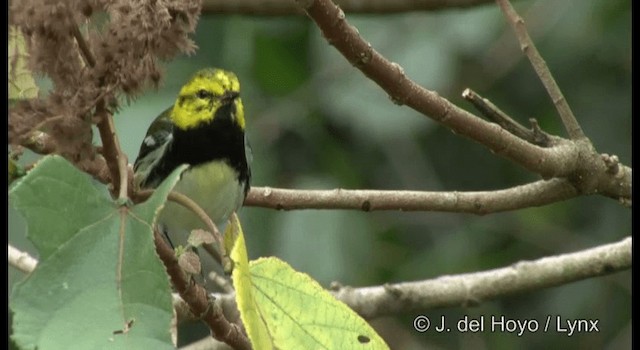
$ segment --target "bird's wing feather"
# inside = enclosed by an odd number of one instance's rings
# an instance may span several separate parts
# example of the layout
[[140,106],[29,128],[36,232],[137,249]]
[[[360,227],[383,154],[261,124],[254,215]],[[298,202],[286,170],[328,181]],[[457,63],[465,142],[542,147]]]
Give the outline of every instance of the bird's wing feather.
[[134,164],[135,179],[134,182],[138,187],[145,183],[151,170],[162,157],[170,145],[172,138],[172,132],[173,126],[169,118],[172,107],[170,107],[156,118],[149,128],[140,148],[138,156]]

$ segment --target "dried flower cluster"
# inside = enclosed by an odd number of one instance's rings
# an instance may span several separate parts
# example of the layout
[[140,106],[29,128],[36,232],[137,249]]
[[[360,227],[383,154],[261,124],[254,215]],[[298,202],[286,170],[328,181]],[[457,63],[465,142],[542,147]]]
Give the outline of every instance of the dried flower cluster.
[[197,46],[187,36],[195,30],[201,7],[201,0],[69,0],[65,1],[47,0],[24,0],[10,2],[9,23],[23,32],[29,53],[28,68],[35,74],[41,74],[51,79],[54,88],[46,96],[21,102],[12,107],[9,114],[9,142],[13,145],[23,145],[39,153],[54,153],[61,154],[85,171],[95,167],[96,149],[92,144],[91,124],[96,122],[96,107],[117,108],[118,96],[133,97],[149,86],[157,86],[162,76],[159,61],[170,59],[179,53],[192,53]]

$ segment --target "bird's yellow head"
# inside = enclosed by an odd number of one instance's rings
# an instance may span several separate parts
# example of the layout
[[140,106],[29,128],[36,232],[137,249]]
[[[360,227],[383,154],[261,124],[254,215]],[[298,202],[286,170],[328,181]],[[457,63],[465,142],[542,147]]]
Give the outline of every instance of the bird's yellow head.
[[236,107],[231,109],[232,113],[231,117],[233,122],[239,125],[243,131],[245,127],[245,123],[243,106],[239,96],[240,90],[240,85],[237,76],[231,72],[219,69],[209,68],[198,71],[182,88],[171,113],[171,118],[174,125],[179,128],[185,130],[197,127],[202,124],[211,122],[214,118],[218,109],[223,106],[234,104]]

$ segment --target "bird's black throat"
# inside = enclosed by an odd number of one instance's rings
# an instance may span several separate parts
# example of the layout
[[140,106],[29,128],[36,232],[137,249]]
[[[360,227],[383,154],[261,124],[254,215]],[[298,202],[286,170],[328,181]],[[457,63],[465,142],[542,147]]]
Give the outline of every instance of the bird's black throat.
[[165,178],[177,167],[183,164],[188,164],[191,168],[208,162],[220,160],[227,162],[238,174],[238,181],[245,184],[245,196],[249,189],[250,171],[245,153],[245,135],[241,127],[231,119],[234,105],[230,104],[219,107],[212,121],[194,128],[184,130],[174,126],[173,133],[173,138],[167,149],[162,161],[154,170],[154,174],[150,174],[149,178]]

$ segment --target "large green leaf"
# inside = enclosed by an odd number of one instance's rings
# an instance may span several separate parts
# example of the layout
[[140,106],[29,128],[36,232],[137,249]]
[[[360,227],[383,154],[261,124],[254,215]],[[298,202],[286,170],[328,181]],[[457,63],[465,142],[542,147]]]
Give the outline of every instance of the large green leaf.
[[163,266],[156,255],[152,235],[152,225],[168,194],[184,168],[177,170],[159,187],[148,201],[136,206],[119,205],[111,199],[102,186],[58,156],[49,156],[40,161],[35,168],[13,186],[9,193],[11,203],[26,219],[29,231],[28,236],[40,252],[40,261],[36,270],[15,286],[10,299],[10,307],[14,313],[13,338],[22,349],[153,349],[172,348],[169,329],[172,316],[171,292],[168,279]]

